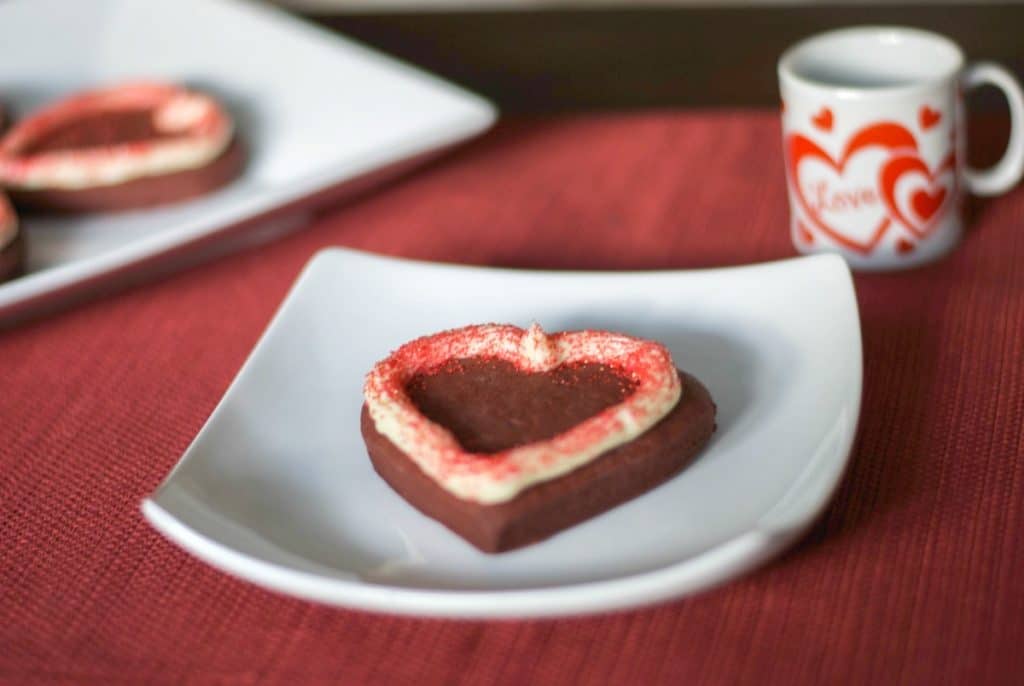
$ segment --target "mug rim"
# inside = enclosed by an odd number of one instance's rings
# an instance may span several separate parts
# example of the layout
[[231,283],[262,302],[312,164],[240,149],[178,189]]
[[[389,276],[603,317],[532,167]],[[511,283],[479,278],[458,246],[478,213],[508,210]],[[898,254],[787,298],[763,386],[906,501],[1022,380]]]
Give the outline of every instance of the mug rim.
[[[965,58],[962,50],[957,43],[945,35],[931,31],[908,26],[892,25],[863,25],[823,31],[804,38],[787,48],[780,57],[777,64],[779,81],[807,89],[827,93],[841,99],[852,100],[909,95],[947,84],[956,78],[965,66]],[[951,50],[955,58],[953,65],[935,75],[916,80],[911,83],[891,86],[864,87],[841,85],[803,76],[794,67],[794,61],[813,44],[852,34],[860,34],[873,37],[883,33],[909,35],[938,43]]]

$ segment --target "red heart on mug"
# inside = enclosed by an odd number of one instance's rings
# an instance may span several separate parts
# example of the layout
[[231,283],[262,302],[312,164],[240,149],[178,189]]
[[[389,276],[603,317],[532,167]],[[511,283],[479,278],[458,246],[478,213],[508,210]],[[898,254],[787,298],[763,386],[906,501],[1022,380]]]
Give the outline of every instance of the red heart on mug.
[[913,135],[901,125],[889,122],[880,122],[861,129],[852,136],[840,155],[836,159],[810,139],[800,134],[792,134],[787,141],[787,157],[790,183],[797,201],[812,224],[838,244],[862,254],[870,254],[881,239],[891,222],[886,206],[878,196],[877,170],[894,150],[905,149],[916,151],[917,145]]
[[824,131],[831,131],[833,124],[833,112],[828,108],[824,106],[820,112],[812,117],[813,124]]
[[919,119],[922,130],[927,130],[933,127],[941,120],[942,116],[941,112],[933,109],[926,105],[921,107],[919,114]]
[[948,193],[944,187],[939,187],[931,191],[927,189],[922,189],[915,191],[911,198],[911,204],[917,215],[926,220],[930,220],[942,205]]
[[950,153],[933,172],[915,152],[906,151],[895,155],[882,167],[879,177],[883,197],[891,215],[902,223],[919,239],[927,238],[947,212],[956,187],[954,154]]

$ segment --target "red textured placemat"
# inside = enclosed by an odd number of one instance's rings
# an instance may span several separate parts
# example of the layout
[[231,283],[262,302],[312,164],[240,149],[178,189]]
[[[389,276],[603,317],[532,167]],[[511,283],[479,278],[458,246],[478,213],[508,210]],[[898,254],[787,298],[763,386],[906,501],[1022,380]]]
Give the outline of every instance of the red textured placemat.
[[695,267],[753,262],[791,255],[775,113],[696,112],[605,116],[511,123],[397,186],[325,216],[307,231],[274,244],[0,335],[0,682],[137,683],[636,683],[788,684],[801,683],[1020,683],[1024,662],[1024,209],[1022,189],[985,205],[960,251],[945,261],[913,272],[856,277],[863,324],[866,378],[862,421],[851,468],[832,507],[802,544],[762,571],[700,596],[630,613],[567,620],[495,623],[401,619],[326,608],[272,594],[214,571],[159,537],[141,520],[137,503],[163,479],[212,410],[301,268],[318,248],[338,244],[412,257],[497,265],[579,268]]

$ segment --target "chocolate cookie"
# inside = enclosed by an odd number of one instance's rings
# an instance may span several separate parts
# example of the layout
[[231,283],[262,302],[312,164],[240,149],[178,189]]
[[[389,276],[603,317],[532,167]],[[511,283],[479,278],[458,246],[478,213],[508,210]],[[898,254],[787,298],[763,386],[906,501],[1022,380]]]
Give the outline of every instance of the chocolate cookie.
[[[620,356],[615,365],[584,359],[556,362],[538,371],[524,371],[513,350],[518,346],[536,359],[534,342],[521,343],[534,335],[512,327],[495,327],[506,338],[491,349],[504,351],[509,360],[485,356],[449,359],[437,367],[405,376],[403,396],[417,408],[405,435],[393,427],[392,415],[380,410],[381,398],[396,399],[393,387],[381,397],[373,383],[425,353],[409,343],[375,368],[368,379],[367,402],[362,412],[361,429],[374,469],[407,501],[487,553],[505,551],[539,541],[641,494],[681,471],[708,441],[715,428],[715,406],[706,389],[695,378],[670,367],[671,378],[664,378],[663,358],[637,362],[638,354]],[[384,433],[389,431],[416,451],[420,448],[406,439],[421,434],[431,442],[416,415],[444,428],[458,445],[443,451],[448,462],[441,470],[421,456],[412,457]],[[637,413],[628,420],[629,403],[651,388],[669,394],[670,404],[651,418],[655,423],[625,442],[607,443],[607,439],[643,417]],[[522,482],[523,489],[502,493],[466,487],[479,472],[514,482],[530,464],[554,469]],[[557,466],[585,443],[599,446],[594,456],[560,470]],[[562,355],[578,343],[557,336],[586,336],[594,331],[551,336]],[[433,350],[453,350],[452,340],[423,339]],[[514,462],[508,455],[519,449],[540,455],[535,463],[526,458]],[[615,349],[626,336],[592,346],[592,350]],[[639,405],[650,408],[657,404],[657,395],[644,395]],[[622,359],[634,361],[636,369],[622,369]],[[582,433],[585,442],[575,445],[571,433]],[[452,475],[468,476],[470,481],[455,482]],[[370,405],[378,402],[377,422]],[[558,446],[576,446],[559,454]]]
[[205,194],[226,184],[241,172],[245,161],[243,146],[235,139],[233,121],[212,97],[175,86],[149,83],[121,86],[77,95],[33,114],[0,138],[0,181],[17,204],[43,210],[66,212],[112,211],[166,204]]
[[25,256],[24,243],[16,215],[4,195],[0,192],[0,282],[19,276],[23,273]]

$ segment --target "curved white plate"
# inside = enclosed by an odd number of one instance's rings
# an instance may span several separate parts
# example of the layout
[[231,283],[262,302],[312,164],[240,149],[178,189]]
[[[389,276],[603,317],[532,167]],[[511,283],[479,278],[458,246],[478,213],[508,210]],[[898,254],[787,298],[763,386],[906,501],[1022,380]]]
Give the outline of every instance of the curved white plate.
[[[861,343],[857,308],[849,271],[838,256],[818,256],[748,267],[685,272],[591,273],[513,271],[419,263],[332,248],[311,261],[216,410],[166,481],[142,507],[150,522],[172,540],[214,566],[267,587],[321,602],[395,613],[485,617],[560,615],[623,608],[697,591],[748,570],[790,544],[823,508],[843,473],[855,431],[861,396]],[[704,453],[678,477],[647,494],[539,544],[497,556],[484,555],[401,500],[372,470],[358,431],[362,377],[371,364],[408,339],[446,328],[492,320],[527,325],[536,319],[549,331],[589,327],[619,330],[660,340],[671,348],[678,364],[704,381],[719,405],[718,431]]]

